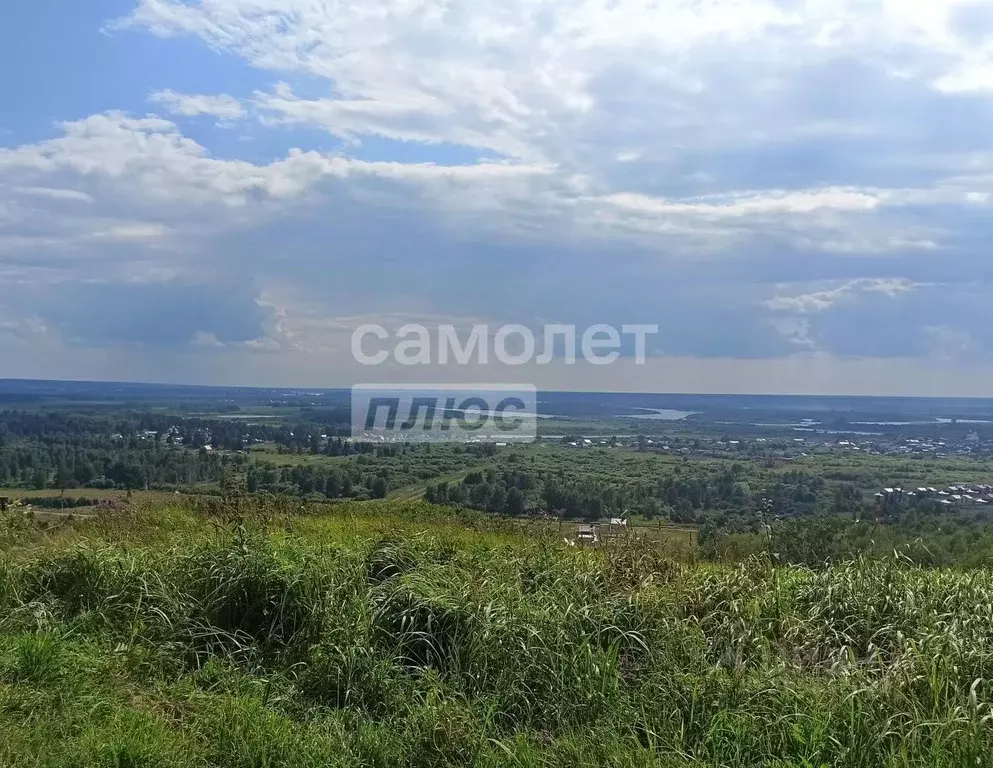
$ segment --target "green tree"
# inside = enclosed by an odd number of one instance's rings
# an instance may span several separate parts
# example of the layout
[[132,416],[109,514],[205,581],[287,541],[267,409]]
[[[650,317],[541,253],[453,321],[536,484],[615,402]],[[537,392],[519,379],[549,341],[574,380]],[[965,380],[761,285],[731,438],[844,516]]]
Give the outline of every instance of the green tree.
[[733,484],[730,496],[730,500],[733,505],[740,508],[744,508],[749,506],[751,501],[751,490],[749,484],[743,481],[738,481]]
[[46,471],[39,467],[33,471],[31,479],[31,485],[33,489],[40,490],[46,488],[48,480],[48,475]]
[[74,476],[77,483],[84,486],[94,479],[96,472],[91,462],[85,461],[77,461],[74,472]]
[[526,502],[524,494],[519,488],[513,487],[508,490],[506,497],[505,506],[507,514],[518,516],[525,514]]
[[388,492],[388,483],[386,479],[380,476],[375,478],[371,485],[371,493],[373,498],[382,499],[386,497]]
[[55,474],[54,487],[58,489],[64,494],[65,489],[71,485],[73,478],[72,474],[66,465],[63,463],[59,465]]

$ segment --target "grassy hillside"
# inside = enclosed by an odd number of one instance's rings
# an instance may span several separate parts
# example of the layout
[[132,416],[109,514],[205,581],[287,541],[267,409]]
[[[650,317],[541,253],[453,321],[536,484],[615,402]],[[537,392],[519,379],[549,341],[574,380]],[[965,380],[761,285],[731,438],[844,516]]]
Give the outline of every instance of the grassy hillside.
[[755,562],[732,566],[673,562],[649,539],[598,553],[566,547],[558,537],[526,538],[514,528],[418,503],[350,503],[331,507],[234,508],[204,501],[199,508],[162,505],[44,528],[15,515],[0,516],[0,765],[12,768],[309,768],[319,766],[921,766],[986,766],[993,751],[989,683],[993,668],[993,571],[921,570],[897,560],[862,560],[817,571]]

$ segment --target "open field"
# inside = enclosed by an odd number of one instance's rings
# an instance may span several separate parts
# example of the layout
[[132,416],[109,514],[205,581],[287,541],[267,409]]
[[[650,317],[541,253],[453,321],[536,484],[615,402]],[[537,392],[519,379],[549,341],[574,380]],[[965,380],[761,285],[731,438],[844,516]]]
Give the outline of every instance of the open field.
[[418,482],[412,485],[405,486],[391,493],[388,497],[390,501],[411,501],[423,498],[427,488],[431,484],[440,482],[457,483],[462,481],[471,470],[462,470],[428,480]]
[[[80,498],[104,501],[112,501],[123,502],[128,499],[128,491],[118,489],[66,489],[64,492],[56,489],[44,489],[38,490],[22,488],[0,488],[0,496],[16,499],[29,499],[33,498],[56,499],[64,494],[66,499],[76,499]],[[131,492],[131,499],[136,502],[167,502],[174,501],[177,495],[173,492],[136,490]]]
[[883,486],[898,486],[910,489],[920,486],[942,486],[961,483],[993,483],[993,461],[987,458],[958,457],[928,458],[848,454],[850,455],[817,455],[796,460],[791,466],[819,475],[834,481],[849,482],[866,491],[877,490]]
[[415,503],[374,502],[308,506],[304,515],[291,502],[152,502],[45,530],[16,515],[0,516],[0,765],[12,768],[313,768],[329,766],[837,766],[990,766],[993,744],[990,679],[993,674],[993,570],[920,569],[898,559],[860,559],[823,568],[772,567],[768,559],[735,564],[684,562],[647,539],[592,551],[566,547],[557,536],[522,535],[519,524]]
[[349,457],[333,457],[322,455],[303,453],[280,452],[277,446],[272,444],[255,445],[247,450],[248,455],[257,460],[271,463],[278,466],[292,466],[313,464],[336,463],[348,462]]

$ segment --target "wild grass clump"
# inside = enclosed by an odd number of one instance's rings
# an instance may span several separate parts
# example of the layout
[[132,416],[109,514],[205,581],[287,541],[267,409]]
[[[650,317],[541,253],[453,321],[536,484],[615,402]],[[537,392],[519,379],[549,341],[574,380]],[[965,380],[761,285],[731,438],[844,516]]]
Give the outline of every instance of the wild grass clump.
[[209,656],[225,650],[233,652],[267,654],[307,646],[319,638],[324,624],[326,587],[322,569],[302,564],[281,562],[269,548],[261,547],[213,547],[196,552],[179,563],[173,563],[179,588],[177,596],[181,609],[185,609],[184,623],[196,654]]
[[76,524],[57,534],[30,532],[31,546],[11,545],[0,558],[0,765],[23,767],[315,768],[319,766],[846,766],[989,766],[993,742],[993,571],[920,568],[900,558],[859,559],[822,568],[778,567],[764,557],[733,566],[676,563],[649,542],[597,553],[491,531],[467,531],[449,520],[417,523],[408,511],[392,521],[378,505],[370,514],[308,515],[273,508],[256,517],[210,509],[139,510],[122,521]]

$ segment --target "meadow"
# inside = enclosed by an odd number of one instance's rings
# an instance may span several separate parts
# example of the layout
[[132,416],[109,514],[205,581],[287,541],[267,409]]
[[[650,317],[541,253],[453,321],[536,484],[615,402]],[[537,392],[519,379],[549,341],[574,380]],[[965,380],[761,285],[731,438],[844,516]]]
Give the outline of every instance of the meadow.
[[44,526],[15,512],[0,516],[0,765],[11,768],[313,768],[320,766],[865,766],[979,766],[992,764],[993,570],[916,567],[901,556],[862,557],[817,567],[782,566],[762,555],[740,562],[705,562],[646,537],[593,551],[569,547],[552,531],[546,537],[508,521],[419,502],[347,502],[328,505],[243,498],[139,502],[92,518]]

